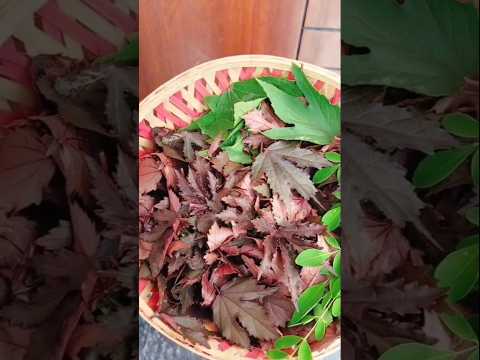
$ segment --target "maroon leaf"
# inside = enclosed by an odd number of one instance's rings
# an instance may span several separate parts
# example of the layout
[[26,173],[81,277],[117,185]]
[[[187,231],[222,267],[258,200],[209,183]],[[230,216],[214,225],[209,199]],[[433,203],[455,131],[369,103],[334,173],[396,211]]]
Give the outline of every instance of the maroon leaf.
[[294,310],[291,300],[277,292],[275,294],[268,296],[264,298],[264,305],[267,312],[270,318],[275,326],[284,327],[291,318]]
[[234,232],[230,229],[225,227],[219,227],[216,221],[210,229],[208,235],[208,239],[207,243],[210,250],[211,251],[213,251],[218,248],[228,239],[232,238]]
[[254,109],[243,117],[246,125],[254,134],[275,128],[282,127],[284,126],[282,122],[268,109],[268,105],[262,105],[261,110]]
[[84,210],[79,206],[77,202],[73,202],[75,203],[70,204],[70,208],[72,219],[73,236],[74,240],[74,246],[75,250],[87,256],[92,257],[96,255],[98,244],[98,236],[94,224]]
[[211,283],[209,279],[209,272],[205,272],[202,276],[202,282],[201,280],[202,289],[202,293],[203,301],[202,305],[206,306],[210,306],[213,302],[215,300],[216,292],[216,291],[214,287]]
[[213,304],[214,321],[219,327],[223,335],[226,338],[246,348],[250,345],[248,334],[264,340],[273,340],[279,336],[273,324],[269,319],[262,306],[254,300],[262,298],[275,291],[275,289],[266,290],[263,286],[257,285],[256,281],[252,278],[248,279],[238,279],[231,282],[222,287]]
[[139,190],[140,194],[144,194],[157,189],[158,184],[163,176],[161,170],[163,166],[160,162],[151,157],[140,159],[139,168]]
[[297,307],[297,301],[300,293],[301,287],[301,281],[300,276],[297,269],[294,264],[293,260],[294,258],[284,246],[280,246],[280,250],[284,268],[285,274],[284,278],[282,280],[289,290],[293,302]]
[[0,197],[4,205],[17,210],[20,210],[32,204],[37,204],[41,203],[43,191],[50,182],[55,170],[54,164],[48,155],[47,151],[47,147],[35,130],[27,127],[18,127],[3,138],[0,144]]
[[35,229],[35,224],[23,217],[17,216],[13,216],[9,217],[0,212],[0,267],[5,266],[12,266],[22,259],[30,244],[34,241],[36,232]]

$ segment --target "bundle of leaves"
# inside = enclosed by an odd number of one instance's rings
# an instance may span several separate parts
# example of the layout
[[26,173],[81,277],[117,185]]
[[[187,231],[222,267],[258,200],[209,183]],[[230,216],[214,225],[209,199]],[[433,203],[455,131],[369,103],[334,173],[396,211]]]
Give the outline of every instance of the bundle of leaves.
[[[478,181],[478,10],[467,1],[462,4],[454,0],[396,1],[386,2],[345,0],[342,27],[342,36],[346,55],[342,61],[342,80],[346,83],[342,102],[344,178],[343,191],[345,213],[342,232],[343,276],[342,352],[349,358],[391,360],[408,358],[437,359],[478,359],[478,353]],[[442,44],[442,51],[436,53],[434,44]],[[389,41],[384,41],[386,34],[390,34]],[[464,54],[460,60],[456,53]]]
[[82,358],[137,359],[138,316],[137,303],[137,170],[136,166],[137,148],[137,67],[116,66],[111,63],[99,65],[84,63],[58,56],[40,56],[33,59],[32,73],[41,97],[40,112],[37,116],[20,120],[0,131],[0,358],[13,360]]
[[[333,322],[331,306],[337,300],[335,316],[339,317],[339,244],[334,233],[339,227],[339,187],[335,172],[339,167],[339,107],[332,104],[311,85],[300,68],[294,65],[295,82],[271,76],[234,83],[230,92],[204,99],[210,111],[185,129],[169,130],[161,128],[152,129],[156,145],[153,151],[140,155],[140,260],[141,294],[160,318],[192,341],[208,346],[208,337],[222,337],[245,348],[256,346],[268,350],[277,339],[276,349],[268,354],[273,358],[283,358],[289,355],[281,349],[299,353],[304,360],[311,356],[309,340],[314,340],[312,321],[321,322],[316,340],[323,340],[328,326]],[[329,329],[327,337],[332,340],[339,332],[335,323]]]

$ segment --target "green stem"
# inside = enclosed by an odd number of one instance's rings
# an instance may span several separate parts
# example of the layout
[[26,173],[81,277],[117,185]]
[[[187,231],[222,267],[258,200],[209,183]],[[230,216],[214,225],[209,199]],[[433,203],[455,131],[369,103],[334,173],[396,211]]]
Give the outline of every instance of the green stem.
[[[302,341],[299,342],[299,344],[304,341],[308,341],[307,340],[315,329],[318,321],[319,320],[323,318],[323,317],[329,309],[329,308],[332,304],[334,299],[331,299],[327,304],[325,307],[325,309],[320,316],[316,316],[317,320],[317,322],[314,324],[305,337],[303,337]],[[300,345],[297,345],[294,350],[294,352],[288,357],[292,360],[295,356],[298,350]]]
[[474,346],[473,346],[460,351],[456,352],[455,353],[456,356],[476,350],[478,347],[478,345]]

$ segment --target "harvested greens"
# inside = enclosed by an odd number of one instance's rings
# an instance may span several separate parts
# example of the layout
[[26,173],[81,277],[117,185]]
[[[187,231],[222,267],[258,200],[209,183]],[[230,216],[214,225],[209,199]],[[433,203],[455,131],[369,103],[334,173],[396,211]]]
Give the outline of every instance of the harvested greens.
[[339,336],[339,326],[335,319],[340,316],[340,248],[338,235],[340,226],[340,108],[332,104],[312,86],[298,66],[293,65],[294,81],[271,77],[264,77],[235,83],[228,93],[204,98],[210,111],[184,129],[173,130],[153,128],[156,149],[140,155],[140,294],[161,319],[195,343],[208,346],[207,338],[213,336],[221,337],[244,348],[255,347],[268,351],[268,357],[277,359],[298,353],[300,359],[307,359],[320,342]]

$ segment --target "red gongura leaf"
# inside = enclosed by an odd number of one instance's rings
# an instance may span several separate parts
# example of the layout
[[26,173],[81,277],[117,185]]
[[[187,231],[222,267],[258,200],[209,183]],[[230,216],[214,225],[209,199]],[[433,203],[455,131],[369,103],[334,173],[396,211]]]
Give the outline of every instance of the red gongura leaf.
[[233,236],[233,232],[231,229],[224,227],[220,227],[215,221],[214,223],[210,229],[207,236],[208,238],[208,246],[211,252],[215,250],[223,244],[227,239],[231,239]]
[[264,340],[273,340],[279,335],[276,331],[274,326],[268,317],[263,308],[256,300],[260,299],[272,293],[272,289],[268,290],[257,284],[253,278],[248,279],[238,279],[226,284],[220,291],[213,304],[214,321],[219,327],[223,335],[228,339],[245,347],[249,346],[250,342],[248,334]]
[[0,196],[2,200],[3,207],[7,206],[13,209],[20,210],[32,204],[38,204],[42,201],[43,191],[49,183],[54,173],[55,169],[53,160],[49,157],[47,145],[42,140],[34,129],[27,127],[19,127],[9,133],[0,143]]
[[140,159],[139,168],[139,190],[140,194],[144,194],[157,189],[159,183],[163,176],[161,170],[163,169],[163,165],[152,157],[148,157]]

